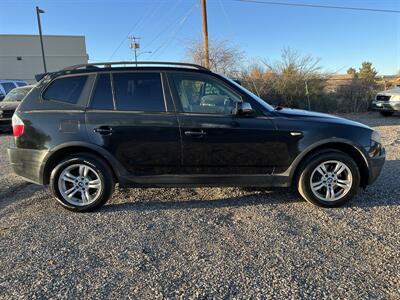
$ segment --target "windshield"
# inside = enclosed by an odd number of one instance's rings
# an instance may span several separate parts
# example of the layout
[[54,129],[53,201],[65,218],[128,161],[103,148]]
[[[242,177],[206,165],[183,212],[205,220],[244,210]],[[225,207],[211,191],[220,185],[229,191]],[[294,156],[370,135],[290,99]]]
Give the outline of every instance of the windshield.
[[32,88],[33,87],[26,87],[22,88],[16,88],[10,91],[6,96],[3,101],[4,102],[20,102],[27,94]]
[[265,101],[242,86],[233,80],[225,76],[222,76],[226,79],[244,92],[249,95],[258,102],[264,107],[268,110],[271,111],[275,109],[269,104]]

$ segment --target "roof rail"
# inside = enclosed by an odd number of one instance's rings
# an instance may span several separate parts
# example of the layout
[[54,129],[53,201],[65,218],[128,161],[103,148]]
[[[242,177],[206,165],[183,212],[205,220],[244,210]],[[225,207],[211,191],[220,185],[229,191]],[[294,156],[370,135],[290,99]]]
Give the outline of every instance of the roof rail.
[[117,62],[111,62],[93,63],[73,65],[74,66],[67,67],[61,70],[64,71],[75,70],[84,68],[86,69],[93,68],[97,68],[100,66],[102,66],[106,68],[112,68],[113,66],[128,65],[138,67],[145,65],[150,65],[158,66],[156,65],[167,66],[179,66],[192,68],[209,71],[210,70],[206,68],[196,64],[179,62],[166,62],[144,61],[138,62],[130,61],[121,61]]

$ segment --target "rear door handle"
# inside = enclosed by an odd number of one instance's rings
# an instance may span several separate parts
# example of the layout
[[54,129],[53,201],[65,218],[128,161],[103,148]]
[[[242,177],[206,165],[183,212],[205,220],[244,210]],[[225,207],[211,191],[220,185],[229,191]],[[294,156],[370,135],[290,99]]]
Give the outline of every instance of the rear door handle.
[[202,130],[196,131],[189,130],[184,132],[184,133],[186,136],[195,137],[199,137],[197,138],[204,137],[206,134],[206,132]]
[[95,127],[94,132],[96,132],[102,135],[111,135],[113,131],[112,128],[113,127],[107,126],[101,126],[96,128]]

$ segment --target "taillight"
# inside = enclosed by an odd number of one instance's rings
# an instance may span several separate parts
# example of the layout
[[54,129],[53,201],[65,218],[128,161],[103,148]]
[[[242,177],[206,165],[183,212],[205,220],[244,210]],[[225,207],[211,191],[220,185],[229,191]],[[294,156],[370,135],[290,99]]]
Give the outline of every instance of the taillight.
[[14,137],[19,137],[23,134],[24,130],[24,126],[25,126],[22,120],[15,114],[14,114],[12,118],[12,122],[13,134]]

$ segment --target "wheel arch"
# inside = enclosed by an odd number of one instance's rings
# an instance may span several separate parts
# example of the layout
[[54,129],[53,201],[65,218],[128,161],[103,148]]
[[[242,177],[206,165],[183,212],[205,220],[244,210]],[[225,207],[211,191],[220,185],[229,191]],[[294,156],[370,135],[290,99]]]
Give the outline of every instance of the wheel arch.
[[77,143],[72,142],[70,143],[62,144],[48,152],[44,160],[45,162],[42,166],[41,175],[42,173],[43,184],[49,184],[50,176],[52,171],[56,165],[66,157],[72,154],[77,153],[89,153],[98,157],[102,159],[110,168],[114,176],[115,181],[118,182],[121,175],[126,173],[126,171],[114,157],[109,153],[105,150],[98,146],[86,143],[77,142]]
[[344,153],[350,156],[354,160],[358,167],[360,172],[360,186],[365,187],[368,185],[369,175],[368,161],[360,148],[350,142],[343,140],[334,141],[330,140],[331,141],[322,142],[312,146],[306,149],[302,154],[297,157],[293,163],[290,171],[290,175],[292,186],[296,186],[302,167],[306,162],[314,156],[325,152],[332,151],[339,151]]

